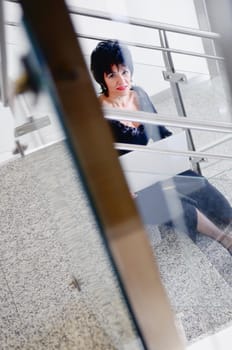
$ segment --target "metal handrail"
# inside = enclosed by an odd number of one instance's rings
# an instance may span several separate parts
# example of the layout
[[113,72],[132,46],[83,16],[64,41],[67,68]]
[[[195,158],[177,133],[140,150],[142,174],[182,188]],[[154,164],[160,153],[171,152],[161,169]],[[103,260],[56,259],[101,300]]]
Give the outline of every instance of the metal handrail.
[[[205,54],[197,52],[184,50],[180,49],[166,48],[160,46],[147,44],[142,44],[123,40],[121,42],[128,46],[141,48],[146,49],[155,50],[165,52],[169,52],[177,54],[181,54],[185,55],[198,57],[207,59],[211,59],[219,61],[224,61],[224,58],[221,56]],[[106,38],[101,36],[91,35],[87,35],[78,33],[77,36],[79,38],[93,40],[102,41],[106,40]],[[6,21],[5,24],[9,26],[15,27],[19,27],[20,25],[19,23],[12,21]]]
[[[123,44],[134,47],[156,50],[164,52],[169,52],[178,54],[182,54],[186,55],[199,57],[208,59],[212,59],[220,61],[224,61],[224,58],[221,56],[211,55],[198,53],[198,52],[183,50],[180,49],[166,48],[160,46],[154,45],[143,44],[122,40]],[[102,41],[106,40],[105,37],[99,36],[87,35],[81,34],[77,34],[78,38],[79,38]]]
[[7,59],[6,46],[5,37],[4,18],[4,13],[3,4],[2,0],[0,0],[0,62],[1,72],[0,76],[1,86],[1,99],[3,103],[4,106],[7,106],[8,102],[8,88],[7,69]]
[[121,109],[111,108],[105,108],[104,106],[103,110],[104,114],[107,119],[120,120],[124,120],[140,122],[155,125],[163,125],[175,127],[180,128],[193,129],[198,130],[211,131],[223,133],[232,133],[232,123],[218,122],[213,121],[207,122],[201,120],[196,121],[195,119],[172,116],[174,117],[167,117],[167,115],[158,114],[141,111],[131,111],[123,110],[123,114]]
[[[129,17],[121,15],[116,15],[112,16],[108,13],[103,11],[91,10],[84,8],[73,6],[69,6],[69,14],[80,15],[90,17],[107,20],[112,21],[118,21],[118,22],[130,24],[145,27],[173,32],[183,34],[195,36],[204,38],[213,39],[217,39],[221,36],[219,34],[214,32],[204,31],[197,29],[174,25],[161,23],[159,22],[148,20],[141,20],[137,18],[133,17]],[[19,0],[5,0],[5,1],[19,4]]]
[[[167,24],[149,20],[141,19],[119,15],[115,15],[113,16],[108,13],[103,11],[91,10],[79,7],[73,6],[69,6],[69,14],[84,16],[99,19],[118,22],[132,25],[171,32],[175,32],[175,33],[194,36],[204,38],[213,39],[217,39],[220,37],[218,33],[211,32],[202,30]],[[123,41],[126,44],[131,46],[161,51],[187,55],[192,56],[200,57],[208,59],[213,59],[222,61],[225,59],[221,56],[202,54],[197,52],[193,52],[184,50],[168,48],[163,48],[158,46],[142,44]],[[97,40],[104,40],[104,38],[99,36],[83,35],[85,34],[78,34],[78,36],[86,39]],[[17,26],[16,22],[9,21],[5,24],[12,26]],[[17,3],[19,1],[5,0],[9,2]]]
[[204,31],[192,28],[191,29],[186,27],[167,24],[162,23],[143,19],[143,20],[133,17],[129,17],[121,15],[111,15],[107,12],[87,9],[73,6],[69,6],[69,13],[76,15],[80,15],[90,17],[107,20],[112,21],[144,27],[150,28],[183,34],[204,38],[213,39],[217,39],[221,36],[217,33],[206,31]]
[[204,161],[208,159],[209,159],[232,160],[232,155],[219,154],[215,154],[203,152],[193,151],[182,151],[180,150],[176,151],[165,149],[167,150],[156,148],[158,149],[153,149],[155,148],[148,146],[150,145],[139,145],[124,143],[115,143],[114,145],[116,149],[131,151],[151,152],[161,154],[169,154],[174,156],[178,156],[187,157],[193,159],[197,158],[198,159],[204,159]]

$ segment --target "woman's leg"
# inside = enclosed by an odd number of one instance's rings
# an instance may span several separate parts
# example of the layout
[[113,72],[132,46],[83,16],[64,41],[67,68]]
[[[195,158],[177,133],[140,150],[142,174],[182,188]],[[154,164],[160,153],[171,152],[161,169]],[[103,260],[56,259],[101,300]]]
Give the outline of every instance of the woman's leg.
[[197,207],[200,212],[205,214],[206,217],[216,225],[221,226],[225,226],[229,225],[232,221],[232,209],[230,204],[223,194],[219,191],[205,178],[190,170],[181,175],[174,178],[175,183],[177,191],[190,198],[195,201]]
[[232,256],[232,236],[227,235],[221,230],[210,220],[203,214],[197,209],[197,228],[198,232],[207,236],[217,241],[223,245],[223,247],[227,249]]

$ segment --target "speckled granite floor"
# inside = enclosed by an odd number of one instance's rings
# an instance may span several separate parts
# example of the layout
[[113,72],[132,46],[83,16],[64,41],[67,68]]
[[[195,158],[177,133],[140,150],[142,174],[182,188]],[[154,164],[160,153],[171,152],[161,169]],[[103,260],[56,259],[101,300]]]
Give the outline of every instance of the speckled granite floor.
[[[76,176],[75,170],[64,144],[60,143],[0,167],[1,204],[0,209],[1,220],[0,225],[0,345],[0,349],[104,349],[142,349],[125,306],[115,277],[111,268],[91,212],[86,202],[85,195]],[[173,307],[184,328],[186,336],[189,341],[214,332],[232,322],[232,297],[230,279],[231,260],[226,255],[217,261],[210,261],[187,237],[171,232],[161,240],[157,229],[149,227],[148,234],[160,265],[160,271]],[[212,246],[206,249],[209,257]]]
[[[19,159],[0,168],[1,201],[0,210],[1,219],[0,226],[0,269],[2,277],[0,287],[0,349],[6,349],[90,349],[123,349],[132,344],[134,349],[139,349],[140,345],[128,315],[113,273],[112,272],[95,224],[66,151],[63,145],[58,145],[33,154],[24,159]],[[73,246],[73,236],[77,245]]]

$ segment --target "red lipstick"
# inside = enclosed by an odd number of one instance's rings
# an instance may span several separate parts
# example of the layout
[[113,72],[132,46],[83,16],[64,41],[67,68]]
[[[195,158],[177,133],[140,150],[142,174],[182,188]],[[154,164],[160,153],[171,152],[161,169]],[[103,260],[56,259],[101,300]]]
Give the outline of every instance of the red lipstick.
[[128,87],[126,86],[120,86],[116,88],[118,89],[116,90],[123,91]]

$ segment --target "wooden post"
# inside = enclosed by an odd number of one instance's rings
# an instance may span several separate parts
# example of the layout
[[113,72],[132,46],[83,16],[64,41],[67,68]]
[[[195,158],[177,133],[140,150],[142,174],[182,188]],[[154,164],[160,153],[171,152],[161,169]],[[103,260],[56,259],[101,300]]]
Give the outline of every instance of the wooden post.
[[[143,226],[128,188],[118,160],[117,154],[113,147],[113,139],[107,122],[104,117],[94,91],[89,74],[66,7],[63,0],[21,0],[26,25],[30,32],[31,42],[44,58],[54,85],[59,103],[59,110],[80,171],[83,177],[87,192],[101,230],[106,242],[120,281],[132,311],[145,348],[152,350],[180,350],[184,349],[175,326],[174,319],[166,294],[161,282],[159,271]],[[49,76],[45,72],[43,78],[49,83]]]

